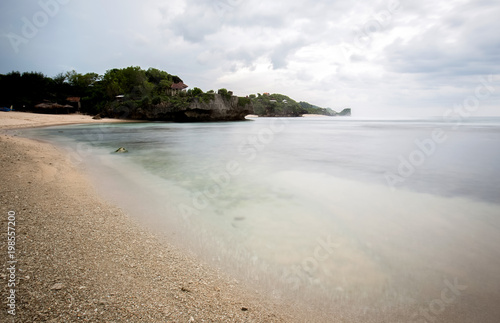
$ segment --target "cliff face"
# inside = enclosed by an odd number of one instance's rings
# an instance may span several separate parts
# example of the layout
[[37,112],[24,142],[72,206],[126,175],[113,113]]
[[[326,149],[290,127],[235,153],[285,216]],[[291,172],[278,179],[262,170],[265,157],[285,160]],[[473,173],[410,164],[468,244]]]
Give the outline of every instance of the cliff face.
[[351,109],[349,108],[345,108],[347,109],[344,109],[340,112],[339,113],[335,113],[334,116],[351,116]]
[[251,103],[241,100],[235,96],[225,96],[218,94],[213,94],[211,100],[193,99],[189,102],[180,104],[169,102],[164,102],[154,105],[152,104],[145,106],[136,107],[128,105],[115,105],[115,107],[107,109],[105,115],[111,117],[125,118],[137,120],[165,121],[186,122],[230,121],[244,120],[246,115],[253,113],[253,107]]
[[235,96],[225,97],[219,94],[214,94],[214,99],[208,102],[198,101],[194,101],[190,104],[189,108],[176,115],[176,121],[231,121],[244,120],[245,116],[253,113],[253,106],[251,104],[239,105],[239,98]]

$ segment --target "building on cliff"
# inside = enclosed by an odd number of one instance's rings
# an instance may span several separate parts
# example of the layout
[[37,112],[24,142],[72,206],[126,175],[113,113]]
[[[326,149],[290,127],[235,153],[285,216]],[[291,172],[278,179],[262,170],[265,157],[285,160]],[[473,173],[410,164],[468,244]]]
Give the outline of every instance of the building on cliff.
[[170,88],[170,89],[167,93],[170,95],[175,96],[175,95],[179,94],[179,92],[185,91],[186,88],[188,88],[188,85],[184,84],[181,80],[181,82],[173,83]]
[[179,83],[175,83],[171,85],[171,89],[173,90],[180,91],[184,90],[189,86],[187,85],[182,82],[177,82]]

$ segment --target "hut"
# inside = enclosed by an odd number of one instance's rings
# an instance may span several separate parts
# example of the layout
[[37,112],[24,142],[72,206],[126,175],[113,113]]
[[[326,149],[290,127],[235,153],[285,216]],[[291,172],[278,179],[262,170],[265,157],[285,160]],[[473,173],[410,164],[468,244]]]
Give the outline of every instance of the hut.
[[185,84],[181,81],[182,82],[175,83],[171,85],[171,89],[174,90],[180,91],[184,90],[189,86]]
[[81,109],[81,98],[79,97],[68,97],[66,100],[71,103],[77,107],[78,111]]
[[74,113],[76,109],[76,107],[69,105],[62,105],[57,103],[46,102],[35,105],[34,110],[33,112],[37,113],[54,114],[67,114]]
[[174,83],[170,86],[170,88],[167,92],[167,94],[172,95],[177,95],[184,91],[188,86],[181,81],[180,82]]

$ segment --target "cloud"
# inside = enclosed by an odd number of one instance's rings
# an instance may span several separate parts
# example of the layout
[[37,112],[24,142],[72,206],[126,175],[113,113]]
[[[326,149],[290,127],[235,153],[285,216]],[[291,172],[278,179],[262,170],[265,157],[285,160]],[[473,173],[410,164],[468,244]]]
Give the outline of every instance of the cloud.
[[174,34],[183,38],[187,41],[195,43],[202,42],[205,38],[205,37],[218,31],[220,25],[218,22],[219,18],[210,2],[204,1],[188,0],[185,5],[182,12],[179,13],[165,25],[165,28],[171,30]]
[[[473,90],[480,76],[493,74],[500,79],[500,21],[500,5],[498,1],[388,0],[354,2],[323,0],[272,1],[250,0],[181,0],[169,3],[160,0],[130,1],[105,1],[89,0],[84,2],[70,1],[28,43],[20,45],[19,54],[13,51],[5,35],[14,32],[20,33],[24,17],[31,18],[41,7],[35,2],[21,5],[16,2],[1,2],[0,19],[0,74],[14,70],[37,70],[53,76],[69,67],[78,71],[103,73],[109,68],[131,66],[156,67],[180,76],[191,85],[206,89],[229,88],[241,95],[257,92],[278,92],[325,107],[340,108],[348,106],[367,115],[376,111],[385,111],[389,114],[436,113],[461,99],[468,88]],[[496,93],[489,99],[487,112],[495,113],[500,93]]]
[[434,12],[439,16],[433,20],[441,23],[431,23],[426,26],[420,26],[424,30],[410,39],[404,40],[400,38],[384,50],[387,56],[387,66],[400,73],[413,73],[426,74],[430,78],[436,75],[442,76],[465,75],[483,75],[488,72],[493,73],[500,73],[499,67],[495,62],[500,62],[500,40],[491,27],[495,22],[500,13],[500,11],[483,8],[473,8],[468,5],[462,5],[444,13]]

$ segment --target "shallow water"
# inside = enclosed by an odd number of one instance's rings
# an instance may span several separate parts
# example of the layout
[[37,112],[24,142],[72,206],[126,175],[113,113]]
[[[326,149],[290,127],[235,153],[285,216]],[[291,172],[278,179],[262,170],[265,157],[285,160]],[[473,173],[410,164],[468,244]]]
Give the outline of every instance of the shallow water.
[[[82,163],[92,176],[102,194],[122,206],[138,219],[209,261],[256,285],[263,286],[276,298],[288,297],[322,305],[323,309],[371,315],[393,308],[405,308],[407,321],[423,320],[418,309],[430,307],[452,281],[464,288],[448,307],[470,299],[489,297],[490,301],[498,300],[500,257],[500,118],[466,119],[460,125],[437,119],[415,120],[358,120],[350,118],[261,118],[245,122],[189,124],[161,123],[84,125],[22,130],[23,135],[52,141],[66,148],[74,162]],[[130,151],[126,154],[112,154],[121,145]],[[433,318],[444,317],[446,311],[436,310]]]

